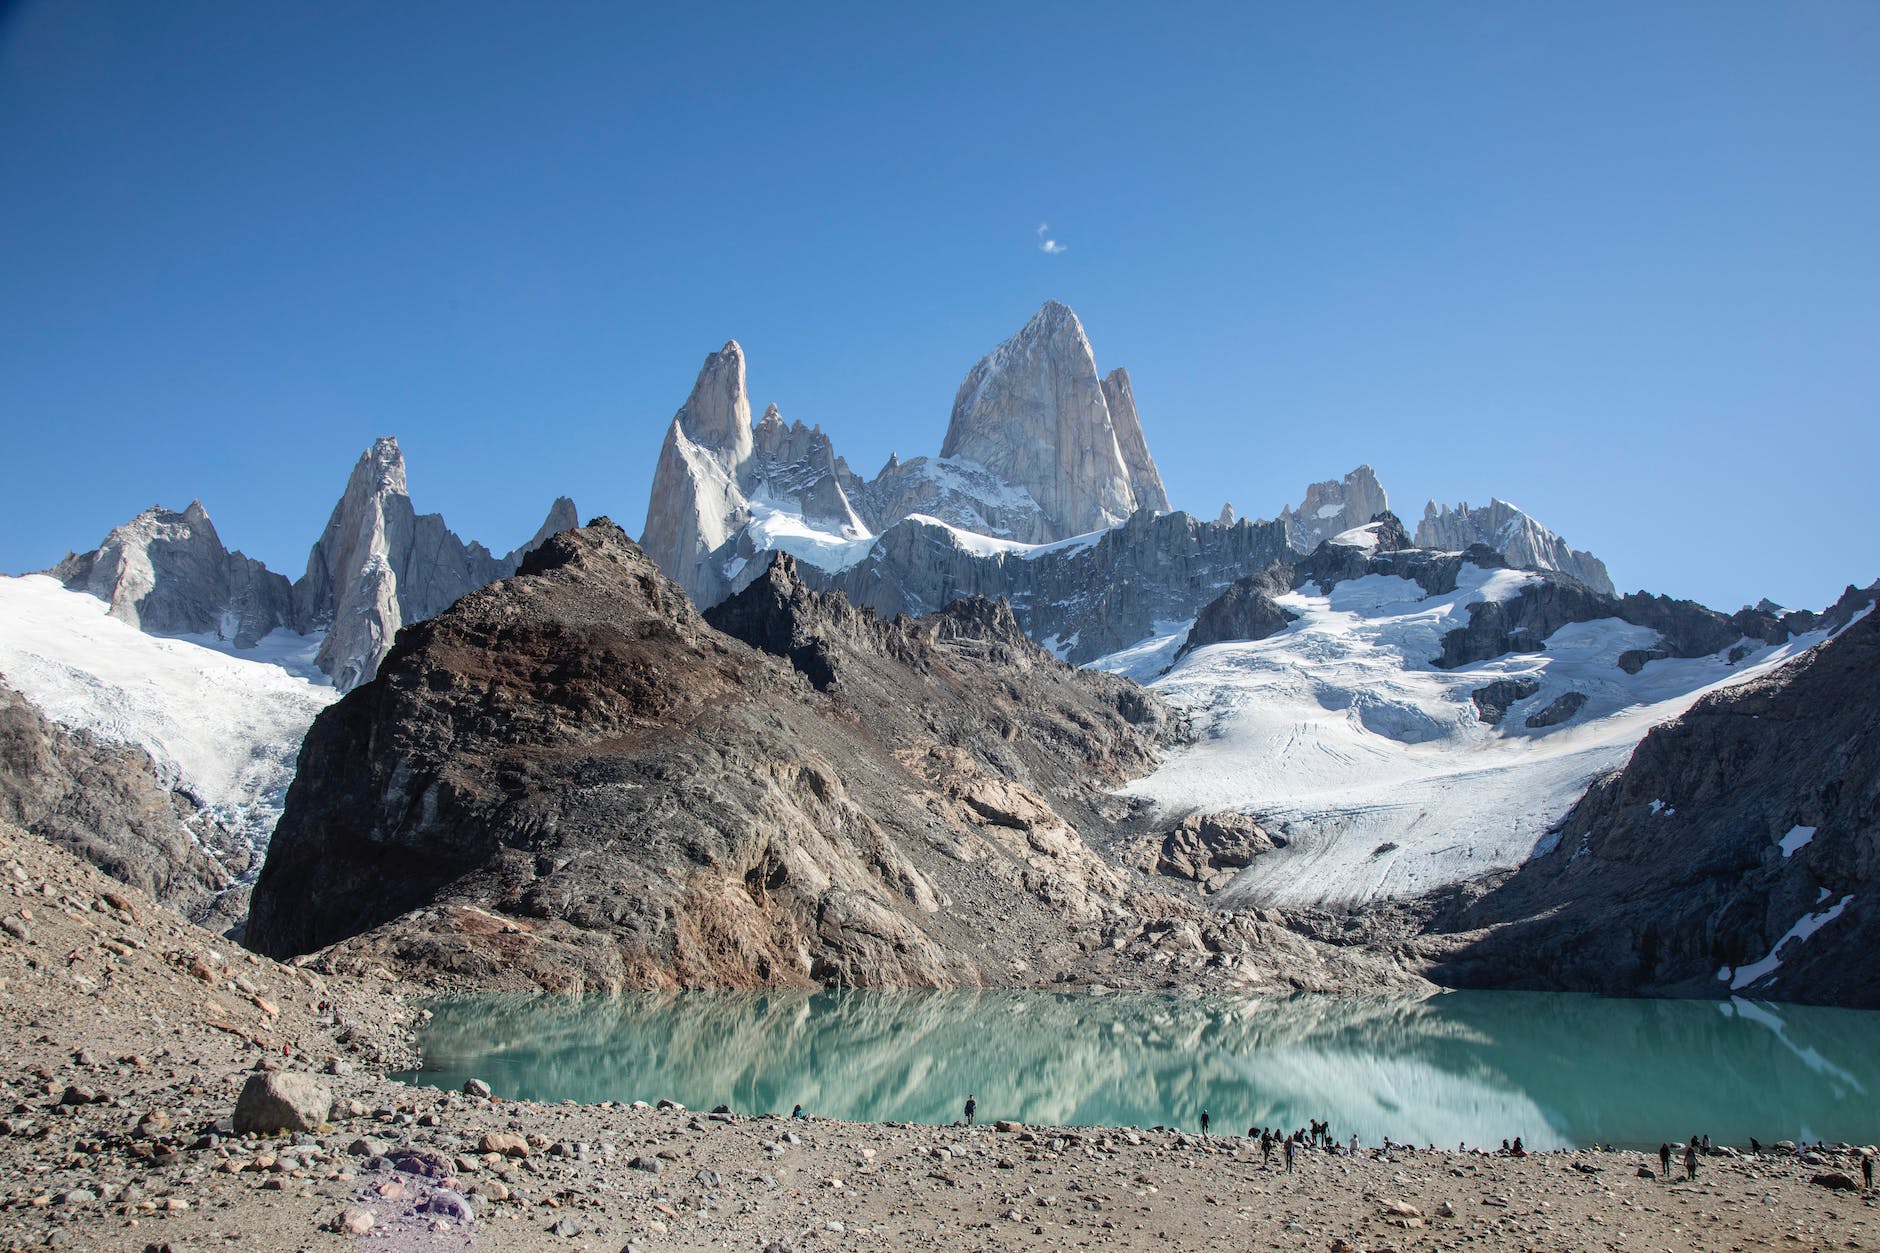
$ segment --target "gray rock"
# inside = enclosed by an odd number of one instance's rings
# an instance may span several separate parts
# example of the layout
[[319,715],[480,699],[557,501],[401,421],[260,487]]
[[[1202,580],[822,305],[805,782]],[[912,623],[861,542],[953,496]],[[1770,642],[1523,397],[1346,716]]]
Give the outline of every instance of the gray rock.
[[[971,462],[1028,494],[1037,507],[1037,520],[1022,533],[1012,529],[1012,537],[1030,542],[1046,542],[1113,526],[1134,513],[1140,504],[1105,391],[1129,401],[1126,438],[1141,462],[1152,471],[1125,374],[1106,390],[1082,325],[1070,308],[1049,300],[1019,332],[993,350],[967,373],[956,396],[940,458]],[[1158,476],[1145,486],[1167,506]]]
[[298,1132],[318,1130],[332,1105],[332,1093],[315,1076],[296,1072],[257,1072],[250,1074],[237,1100],[233,1118],[233,1129],[236,1134],[272,1134],[284,1131]]
[[1164,836],[1155,865],[1156,872],[1221,887],[1233,872],[1250,865],[1255,857],[1283,846],[1285,841],[1271,835],[1254,818],[1235,813],[1191,815]]
[[[401,625],[434,616],[464,594],[513,573],[527,549],[496,557],[480,544],[463,542],[447,527],[439,514],[417,515],[407,490],[406,465],[395,438],[383,437],[357,463],[323,533],[310,552],[305,575],[293,586],[293,618],[296,631],[326,631],[315,663],[345,692],[372,678]],[[537,535],[536,544],[574,519],[573,502],[558,498]]]
[[269,572],[262,563],[225,549],[205,508],[195,500],[181,514],[155,506],[113,530],[95,551],[68,556],[48,572],[72,589],[90,593],[108,602],[110,615],[151,633],[209,635],[229,641],[239,648],[251,648],[270,631],[290,624],[292,596],[285,577]]
[[1310,554],[1325,540],[1368,523],[1389,510],[1388,496],[1371,467],[1361,464],[1341,480],[1329,480],[1309,485],[1299,506],[1283,509],[1277,520],[1284,526],[1289,546],[1297,553]]
[[424,1212],[434,1216],[447,1218],[462,1222],[474,1222],[476,1216],[472,1206],[461,1194],[449,1189],[437,1189],[425,1203]]
[[493,1094],[490,1086],[485,1082],[476,1078],[472,1078],[465,1081],[462,1090],[465,1094],[477,1098],[487,1099]]

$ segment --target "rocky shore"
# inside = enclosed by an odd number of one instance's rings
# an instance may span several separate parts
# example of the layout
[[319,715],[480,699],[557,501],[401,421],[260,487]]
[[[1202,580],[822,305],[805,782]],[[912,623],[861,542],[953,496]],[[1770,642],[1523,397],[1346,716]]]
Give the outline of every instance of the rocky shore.
[[[1302,1156],[1293,1174],[1245,1138],[1124,1129],[871,1125],[623,1105],[549,1105],[403,1085],[385,1076],[412,1062],[411,1032],[421,1017],[386,980],[321,974],[247,954],[39,839],[0,825],[0,1248],[145,1249],[670,1249],[1289,1248],[1322,1250],[1863,1248],[1880,1242],[1872,1198],[1811,1183],[1815,1176],[1860,1176],[1856,1149],[1818,1158],[1706,1156],[1693,1184],[1655,1179],[1656,1160],[1635,1152],[1566,1152],[1511,1158],[1428,1151]],[[250,1116],[266,1117],[264,1089],[293,1098],[272,1116],[291,1122],[293,1105],[324,1107],[308,1130],[237,1134]]]

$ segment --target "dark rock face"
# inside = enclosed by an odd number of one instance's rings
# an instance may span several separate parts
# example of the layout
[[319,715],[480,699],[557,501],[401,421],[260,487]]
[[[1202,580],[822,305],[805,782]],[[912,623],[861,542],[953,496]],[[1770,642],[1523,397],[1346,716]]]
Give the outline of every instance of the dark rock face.
[[1727,616],[1695,602],[1639,592],[1616,598],[1592,590],[1566,574],[1543,569],[1534,582],[1509,599],[1471,604],[1469,625],[1446,634],[1436,666],[1450,669],[1510,653],[1542,651],[1542,640],[1569,623],[1615,618],[1656,631],[1662,642],[1656,647],[1627,651],[1618,658],[1619,667],[1634,675],[1652,660],[1668,657],[1698,657],[1720,652],[1746,638],[1777,644],[1797,634],[1844,623],[1859,604],[1871,599],[1873,592],[1849,588],[1835,608],[1823,615],[1805,612],[1777,616],[1751,608]]
[[1004,606],[970,601],[922,620],[886,623],[800,584],[787,558],[718,612],[719,632],[619,529],[604,520],[552,538],[509,578],[402,632],[376,677],[316,720],[256,890],[247,941],[265,953],[299,954],[343,939],[343,954],[488,986],[583,988],[845,984],[944,986],[1009,980],[1007,964],[1068,946],[1073,928],[1127,916],[1131,889],[1083,843],[1079,827],[1107,828],[1124,810],[1105,790],[1149,768],[1164,714],[1158,700],[1126,681],[1065,667],[1024,638]]
[[1140,509],[1122,525],[1103,533],[1094,543],[1024,556],[973,553],[956,545],[948,532],[909,518],[880,534],[877,552],[849,569],[832,574],[804,566],[802,576],[815,587],[842,591],[853,601],[885,616],[930,613],[961,595],[1008,600],[1028,637],[1042,642],[1063,641],[1065,659],[1079,665],[1148,637],[1157,621],[1180,621],[1193,616],[1237,579],[1293,557],[1283,524],[1200,522],[1184,512],[1157,514]]
[[1540,690],[1540,682],[1530,678],[1510,678],[1496,681],[1473,691],[1471,697],[1482,723],[1498,726],[1510,706],[1533,695]]
[[1298,616],[1282,608],[1274,599],[1272,581],[1264,574],[1240,578],[1215,600],[1204,606],[1176,656],[1176,661],[1193,649],[1215,643],[1231,641],[1255,641],[1267,638],[1285,629]]
[[1562,724],[1572,719],[1587,702],[1587,694],[1577,691],[1570,691],[1561,694],[1544,708],[1528,716],[1523,724],[1530,729],[1542,729]]
[[[1870,614],[1806,655],[1762,679],[1706,697],[1681,718],[1649,733],[1623,771],[1594,785],[1565,821],[1556,844],[1477,899],[1459,902],[1436,923],[1440,932],[1467,933],[1437,976],[1460,985],[1578,989],[1611,994],[1742,995],[1880,1008],[1880,970],[1871,959],[1880,933],[1880,729],[1880,614]],[[1813,934],[1779,943],[1798,928]]]
[[246,869],[245,854],[233,836],[214,827],[208,816],[162,786],[149,757],[138,749],[98,743],[49,722],[28,702],[0,682],[0,817],[84,858],[118,880],[132,885],[200,920],[211,916],[217,897],[230,885],[235,875],[203,846],[218,846],[231,857],[235,874]]

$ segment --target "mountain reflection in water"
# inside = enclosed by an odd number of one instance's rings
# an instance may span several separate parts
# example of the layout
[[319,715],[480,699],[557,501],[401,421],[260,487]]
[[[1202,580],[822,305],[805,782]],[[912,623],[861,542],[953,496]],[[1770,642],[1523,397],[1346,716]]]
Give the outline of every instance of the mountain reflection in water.
[[697,1110],[725,1104],[740,1113],[786,1112],[799,1101],[813,1115],[872,1121],[951,1122],[969,1091],[978,1095],[980,1117],[1052,1125],[1171,1125],[1194,1129],[1205,1106],[1218,1132],[1328,1118],[1336,1137],[1482,1146],[1521,1136],[1534,1148],[1608,1142],[1648,1145],[1701,1133],[1726,1143],[1790,1138],[1872,1140],[1880,1081],[1871,1042],[1880,1036],[1880,1014],[1751,1002],[1620,1000],[1542,993],[1453,992],[1420,999],[1315,995],[1254,998],[1006,991],[651,994],[592,1000],[482,998],[439,1001],[423,1038],[426,1066],[411,1079],[450,1088],[475,1075],[503,1096],[542,1100],[677,1100]]

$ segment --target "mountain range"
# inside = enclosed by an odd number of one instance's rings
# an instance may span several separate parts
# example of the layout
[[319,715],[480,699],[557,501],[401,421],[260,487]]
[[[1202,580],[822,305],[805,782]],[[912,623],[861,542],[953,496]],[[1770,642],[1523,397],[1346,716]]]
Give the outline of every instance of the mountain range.
[[[1832,954],[1871,938],[1876,763],[1834,745],[1865,735],[1873,587],[1816,613],[1764,604],[1729,613],[1643,592],[1618,596],[1604,565],[1511,504],[1427,506],[1412,535],[1368,465],[1312,486],[1270,521],[1172,510],[1124,368],[1102,372],[1076,314],[1053,301],[965,373],[937,456],[892,457],[872,479],[856,474],[821,430],[752,409],[740,345],[712,352],[664,436],[640,542],[558,500],[532,540],[500,558],[412,508],[395,440],[367,450],[296,583],[223,546],[203,507],[148,511],[42,576],[0,582],[0,673],[17,692],[15,740],[77,779],[102,755],[142,749],[154,784],[124,785],[122,812],[79,812],[71,785],[34,789],[0,771],[0,797],[23,824],[226,918],[243,916],[256,947],[453,986],[1023,985],[1034,981],[1356,988],[1437,981],[1876,1003],[1872,983],[1836,975]],[[1766,722],[1718,776],[1713,712],[1748,700]],[[187,660],[199,658],[227,698],[188,694]],[[1758,763],[1786,751],[1807,758],[1806,783]]]

